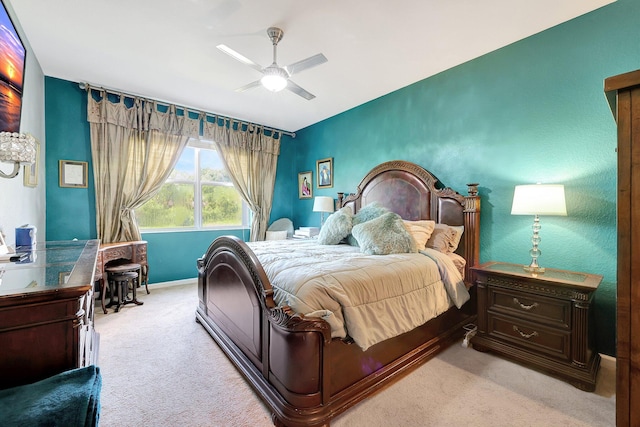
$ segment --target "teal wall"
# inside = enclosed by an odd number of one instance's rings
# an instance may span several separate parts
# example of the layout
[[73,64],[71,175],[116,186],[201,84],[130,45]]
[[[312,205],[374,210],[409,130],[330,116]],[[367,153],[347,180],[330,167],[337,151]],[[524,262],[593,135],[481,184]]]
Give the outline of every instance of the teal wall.
[[[607,77],[640,68],[640,30],[636,17],[640,16],[640,1],[620,0],[613,4],[444,72],[299,131],[296,138],[298,171],[313,169],[317,159],[334,157],[334,189],[315,190],[316,195],[335,195],[336,191],[353,192],[366,172],[383,161],[398,159],[413,161],[431,171],[445,184],[460,192],[466,192],[466,183],[479,181],[482,200],[481,227],[481,261],[497,260],[525,264],[529,262],[532,217],[510,215],[514,185],[540,182],[565,184],[568,217],[542,217],[540,265],[599,274],[605,277],[596,294],[594,307],[598,351],[615,355],[616,273],[616,125],[603,92],[603,80]],[[297,224],[318,222],[309,202],[296,200],[293,219]]]
[[[402,89],[297,132],[295,140],[284,136],[279,159],[272,218],[291,217],[296,226],[319,224],[319,215],[311,211],[312,201],[297,198],[297,172],[314,170],[316,160],[334,157],[334,188],[314,190],[314,195],[335,195],[338,191],[353,192],[363,175],[380,162],[396,159],[413,161],[430,170],[445,184],[463,193],[468,182],[479,182],[482,201],[481,261],[497,260],[528,264],[532,217],[509,215],[514,185],[539,182],[565,184],[568,217],[542,217],[540,264],[544,266],[602,274],[605,278],[597,292],[594,306],[598,351],[615,355],[616,255],[616,125],[603,93],[604,78],[640,68],[640,28],[634,18],[640,15],[640,1],[620,0],[613,4]],[[95,237],[93,189],[58,189],[58,159],[90,160],[89,137],[84,93],[73,83],[46,77],[47,179],[47,240]],[[148,241],[152,283],[195,276],[195,262],[218,232],[190,232],[186,233],[144,233]]]
[[[45,108],[47,145],[46,150],[46,240],[88,239],[97,237],[95,221],[95,198],[91,157],[89,126],[86,117],[86,91],[80,89],[77,83],[49,77],[45,77]],[[209,245],[217,236],[229,234],[248,238],[248,230],[233,229],[221,231],[156,232],[152,233],[143,233],[143,237],[148,243],[149,278],[151,283],[170,281],[197,277],[196,260],[205,253]],[[61,188],[58,184],[58,160],[87,161],[89,166],[88,188]],[[283,147],[277,177],[294,173],[294,152],[287,148],[292,146],[291,138],[284,136],[282,141]],[[274,204],[273,217],[292,217],[292,202]],[[275,200],[284,200],[292,190],[288,188],[285,180],[279,180],[275,190]],[[293,192],[297,188],[294,183]]]
[[[89,131],[86,112],[86,92],[81,90],[76,83],[45,77],[45,99],[46,149],[45,161],[46,179],[46,237],[48,241],[56,240],[83,239],[96,238],[95,215],[95,196],[93,186],[93,175],[91,167],[91,152]],[[89,161],[89,173],[88,188],[60,188],[59,183],[59,160]]]

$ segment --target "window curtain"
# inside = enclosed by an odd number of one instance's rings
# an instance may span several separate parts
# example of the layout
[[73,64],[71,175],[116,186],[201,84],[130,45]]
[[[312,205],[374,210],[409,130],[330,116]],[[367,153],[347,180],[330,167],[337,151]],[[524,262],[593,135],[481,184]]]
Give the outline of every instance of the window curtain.
[[273,196],[277,164],[280,146],[280,132],[272,132],[271,136],[265,135],[262,127],[251,125],[243,126],[240,122],[230,121],[219,122],[216,118],[216,122],[204,121],[203,132],[206,139],[213,140],[216,146],[236,188],[253,213],[250,235],[250,241],[264,240],[272,207]]
[[[200,118],[192,119],[186,110],[183,116],[178,116],[174,105],[164,106],[165,111],[159,111],[157,103],[139,98],[120,95],[118,103],[110,101],[106,91],[88,88],[88,120],[90,124],[92,159],[95,185],[97,234],[102,243],[142,240],[135,216],[134,209],[142,205],[157,193],[172,170],[189,138],[198,138]],[[94,100],[93,91],[98,92],[99,98]],[[127,106],[125,99],[132,101]]]

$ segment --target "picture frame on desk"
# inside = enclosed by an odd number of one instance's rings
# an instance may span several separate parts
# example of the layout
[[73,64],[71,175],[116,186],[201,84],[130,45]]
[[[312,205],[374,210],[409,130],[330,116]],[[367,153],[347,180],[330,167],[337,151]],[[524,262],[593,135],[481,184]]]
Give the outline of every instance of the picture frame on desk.
[[64,160],[59,160],[59,186],[69,188],[87,188],[88,184],[88,162]]

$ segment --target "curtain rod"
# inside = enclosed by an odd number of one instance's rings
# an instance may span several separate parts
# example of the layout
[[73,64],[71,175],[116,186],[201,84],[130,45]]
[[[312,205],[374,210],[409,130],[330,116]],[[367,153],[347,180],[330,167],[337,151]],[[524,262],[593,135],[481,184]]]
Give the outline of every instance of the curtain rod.
[[235,118],[221,115],[209,112],[202,111],[198,109],[177,105],[170,102],[152,99],[143,96],[130,94],[125,92],[113,89],[109,89],[98,86],[93,86],[85,82],[78,82],[80,89],[89,91],[91,89],[104,91],[111,94],[131,98],[139,98],[148,102],[153,102],[170,105],[174,105],[178,108],[182,109],[186,111],[201,114],[212,116],[223,119],[237,122],[243,125],[260,127],[271,132],[275,132],[295,138],[296,134],[295,133],[273,128],[258,124],[249,122]]

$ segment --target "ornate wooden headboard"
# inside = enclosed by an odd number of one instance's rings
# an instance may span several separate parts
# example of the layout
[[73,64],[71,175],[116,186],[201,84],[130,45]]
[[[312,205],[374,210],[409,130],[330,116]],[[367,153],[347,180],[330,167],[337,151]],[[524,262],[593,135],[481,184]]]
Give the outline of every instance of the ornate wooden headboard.
[[468,184],[469,196],[464,196],[445,186],[432,174],[418,165],[407,161],[396,160],[380,164],[370,171],[358,185],[356,193],[344,197],[344,193],[338,193],[338,207],[350,206],[354,214],[362,207],[376,202],[407,220],[433,220],[437,222],[454,226],[464,225],[465,229],[461,243],[456,252],[467,259],[465,279],[468,283],[473,283],[470,268],[479,263],[479,226],[480,200],[477,194],[477,184]]

